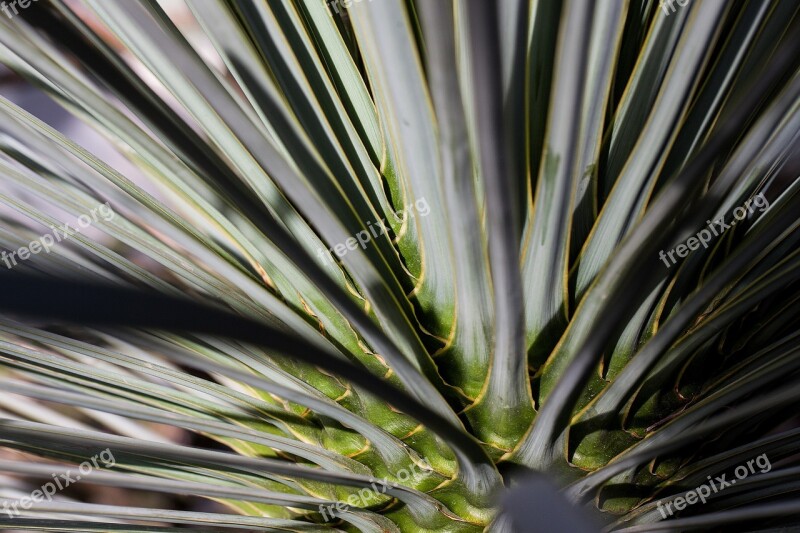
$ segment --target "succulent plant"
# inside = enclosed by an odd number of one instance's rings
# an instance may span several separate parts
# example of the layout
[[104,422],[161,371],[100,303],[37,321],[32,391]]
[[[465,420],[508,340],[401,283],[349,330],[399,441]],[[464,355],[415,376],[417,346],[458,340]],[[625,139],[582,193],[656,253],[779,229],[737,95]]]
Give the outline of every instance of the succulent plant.
[[[83,145],[6,98],[0,98],[0,243],[4,268],[0,268],[0,448],[24,452],[0,461],[1,529],[76,531],[220,531],[533,531],[770,530],[798,523],[798,450],[800,250],[798,246],[800,98],[798,7],[796,1],[348,0],[85,0],[68,2],[18,0],[0,5],[0,62],[93,129],[127,161],[114,163],[98,145]],[[122,488],[122,501],[106,504],[60,483]],[[187,500],[143,498],[146,493],[200,497],[223,506],[186,508]]]

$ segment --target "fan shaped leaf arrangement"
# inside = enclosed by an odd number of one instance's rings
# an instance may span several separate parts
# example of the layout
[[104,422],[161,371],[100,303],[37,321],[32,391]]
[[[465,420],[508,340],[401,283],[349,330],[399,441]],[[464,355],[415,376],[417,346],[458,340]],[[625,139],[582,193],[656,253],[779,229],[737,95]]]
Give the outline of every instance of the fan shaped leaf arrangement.
[[[157,531],[198,530],[415,532],[548,531],[541,501],[560,501],[564,530],[586,520],[610,531],[770,529],[797,523],[797,413],[800,367],[799,316],[800,99],[798,5],[794,0],[723,2],[460,0],[195,0],[162,4],[154,0],[40,1],[0,15],[0,62],[96,131],[129,161],[118,166],[4,98],[0,99],[0,245],[6,252],[0,274],[0,447],[24,453],[0,461],[0,484],[33,487],[106,448],[115,455],[113,468],[96,470],[80,484],[211,499],[223,504],[209,511],[86,503],[67,490],[20,513],[0,513],[0,528],[69,531]],[[679,496],[759,456],[769,463],[696,505],[679,505]],[[562,495],[547,493],[525,475],[542,472]],[[75,221],[92,213],[91,227],[78,232]]]

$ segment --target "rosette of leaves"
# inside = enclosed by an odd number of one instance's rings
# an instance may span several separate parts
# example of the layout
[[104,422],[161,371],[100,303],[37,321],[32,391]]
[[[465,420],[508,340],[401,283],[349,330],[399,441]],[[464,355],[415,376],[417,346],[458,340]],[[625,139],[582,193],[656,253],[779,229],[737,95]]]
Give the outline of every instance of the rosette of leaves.
[[[659,4],[653,1],[373,0],[327,4],[320,0],[187,0],[194,28],[171,17],[156,0],[91,0],[63,3],[42,0],[0,19],[0,61],[107,138],[132,164],[119,170],[6,99],[0,100],[1,247],[13,252],[106,201],[115,213],[0,275],[0,446],[28,453],[0,466],[36,486],[107,447],[115,456],[115,467],[95,471],[80,483],[211,499],[225,505],[229,513],[86,503],[66,492],[14,516],[0,515],[1,528],[70,531],[229,531],[557,531],[521,473],[542,472],[561,489],[576,516],[590,515],[610,531],[770,529],[797,522],[797,430],[791,423],[800,394],[798,195],[798,4],[793,0]],[[774,465],[666,518],[656,507],[762,453]],[[204,437],[191,445],[168,436],[167,426]],[[715,236],[698,245],[699,231],[713,228]],[[499,504],[510,490],[508,513]]]

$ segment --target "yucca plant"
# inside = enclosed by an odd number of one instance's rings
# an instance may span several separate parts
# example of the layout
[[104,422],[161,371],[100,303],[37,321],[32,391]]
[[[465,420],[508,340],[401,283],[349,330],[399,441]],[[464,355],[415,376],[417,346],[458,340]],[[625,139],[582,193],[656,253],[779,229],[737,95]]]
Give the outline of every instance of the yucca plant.
[[[7,99],[0,99],[0,244],[6,252],[0,274],[0,447],[24,452],[0,461],[5,505],[105,450],[114,455],[113,468],[95,468],[80,485],[125,488],[127,501],[105,506],[70,490],[0,513],[0,529],[75,531],[176,531],[184,526],[213,531],[489,531],[770,530],[797,523],[800,430],[791,422],[800,399],[798,169],[800,82],[796,1],[506,0],[186,0],[191,16],[177,23],[157,0],[20,1],[2,5],[0,61],[106,137],[132,163],[120,171]],[[141,492],[204,497],[224,504],[209,511],[132,504]],[[726,474],[732,482],[696,502],[685,493]],[[178,428],[199,437],[189,444],[164,428]],[[549,493],[531,471],[564,490]]]

